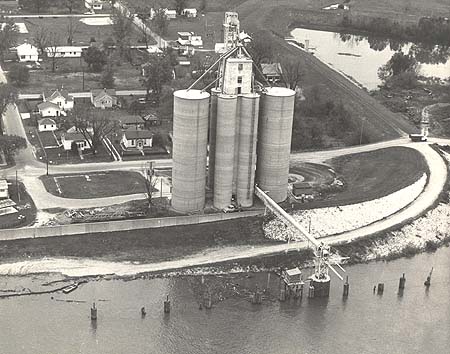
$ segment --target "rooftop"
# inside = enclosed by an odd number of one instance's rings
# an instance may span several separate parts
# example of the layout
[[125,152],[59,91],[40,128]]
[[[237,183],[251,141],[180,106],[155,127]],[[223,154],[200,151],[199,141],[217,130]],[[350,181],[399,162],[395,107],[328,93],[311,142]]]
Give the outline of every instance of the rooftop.
[[151,131],[147,130],[126,130],[124,133],[125,136],[127,140],[138,139],[149,139],[153,137],[153,133]]

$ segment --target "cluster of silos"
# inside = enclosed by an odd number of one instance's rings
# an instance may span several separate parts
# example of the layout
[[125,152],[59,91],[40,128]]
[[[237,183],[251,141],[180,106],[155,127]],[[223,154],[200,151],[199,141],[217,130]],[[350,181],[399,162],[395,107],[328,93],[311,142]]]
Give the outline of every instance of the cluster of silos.
[[208,110],[209,114],[209,185],[213,192],[213,206],[220,209],[232,203],[233,195],[237,204],[243,207],[252,207],[255,180],[262,190],[266,191],[274,201],[281,202],[287,198],[289,163],[295,92],[289,89],[275,87],[264,90],[261,94],[253,93],[234,95],[221,93],[217,88],[212,90],[211,101],[208,93],[197,90],[183,90],[175,92],[174,97],[173,161],[172,182],[172,205],[175,210],[189,212],[201,210],[205,203],[205,194],[208,133]]
[[197,211],[203,209],[205,204],[206,170],[207,145],[208,139],[209,93],[203,91],[193,90],[179,90],[174,93],[173,142],[172,195],[172,207],[176,210],[183,212]]

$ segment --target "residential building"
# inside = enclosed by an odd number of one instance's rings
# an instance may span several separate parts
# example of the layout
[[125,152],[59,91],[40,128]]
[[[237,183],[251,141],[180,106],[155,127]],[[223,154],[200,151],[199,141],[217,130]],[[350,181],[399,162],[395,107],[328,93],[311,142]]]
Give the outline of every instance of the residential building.
[[70,151],[75,144],[78,151],[83,151],[87,149],[90,149],[90,145],[91,139],[88,141],[82,133],[78,131],[66,131],[68,132],[62,134],[61,136],[61,140],[63,147],[65,151]]
[[48,94],[43,93],[43,100],[46,102],[50,102],[56,104],[62,109],[65,111],[69,111],[73,109],[74,105],[74,100],[73,96],[70,95],[67,90],[63,89],[57,89],[52,92]]
[[101,10],[103,9],[104,1],[102,0],[85,0],[85,7],[92,10]]
[[83,49],[88,47],[86,46],[59,46],[55,47],[49,47],[45,48],[48,57],[53,58],[53,57],[60,58],[78,58],[82,56]]
[[0,199],[8,199],[9,197],[8,184],[6,179],[0,179]]
[[198,15],[197,9],[195,8],[187,8],[182,11],[182,15],[189,18],[196,18]]
[[121,128],[126,129],[131,129],[136,130],[143,129],[144,127],[144,123],[145,123],[142,117],[134,115],[127,115],[129,116],[125,116],[121,117],[119,121],[120,123]]
[[115,106],[117,106],[117,102],[116,91],[113,89],[93,89],[95,90],[91,90],[91,103],[97,108],[111,108]]
[[51,102],[43,102],[37,105],[37,106],[39,113],[42,117],[53,117],[66,116],[66,114],[63,109],[56,104],[55,104]]
[[177,42],[182,46],[194,46],[199,47],[203,46],[202,36],[196,36],[195,37],[194,32],[178,32],[178,37]]
[[124,130],[122,137],[121,144],[124,149],[133,149],[142,150],[145,148],[151,148],[153,140],[153,132],[146,130],[136,130],[130,129],[125,131]]
[[20,62],[37,62],[39,59],[39,53],[37,47],[36,47],[31,44],[27,43],[23,43],[16,48],[17,52],[17,55]]
[[164,9],[164,12],[168,20],[169,19],[176,19],[177,15],[176,10]]
[[53,119],[49,118],[44,118],[39,120],[38,121],[38,131],[40,132],[49,131],[53,131],[57,130],[57,126],[56,123]]

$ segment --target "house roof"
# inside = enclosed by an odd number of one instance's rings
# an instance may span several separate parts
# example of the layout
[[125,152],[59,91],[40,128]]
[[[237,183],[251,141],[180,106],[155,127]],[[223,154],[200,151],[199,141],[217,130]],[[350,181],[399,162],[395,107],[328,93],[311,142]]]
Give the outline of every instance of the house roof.
[[127,140],[140,139],[149,139],[153,137],[153,133],[151,131],[145,130],[126,130],[124,133],[124,135]]
[[19,56],[22,55],[38,55],[38,50],[36,47],[29,43],[24,43],[16,47],[17,53]]
[[38,109],[42,109],[53,108],[59,110],[60,110],[60,107],[58,105],[51,102],[49,102],[45,101],[37,105]]
[[91,91],[91,95],[93,96],[94,100],[98,100],[103,98],[107,96],[110,96],[111,98],[115,98],[116,92],[114,89],[94,89],[92,90]]
[[67,141],[85,141],[87,140],[82,133],[78,132],[66,132],[64,135],[64,139]]
[[265,75],[281,75],[282,71],[281,64],[279,63],[263,63],[261,64],[262,72]]
[[41,125],[55,125],[56,123],[53,119],[49,118],[45,118],[38,120],[38,124]]
[[299,268],[297,267],[295,268],[286,270],[286,272],[288,276],[292,276],[301,275],[301,272]]
[[76,52],[77,52],[81,53],[85,47],[86,48],[88,47],[86,46],[59,46],[55,47],[51,46],[53,47],[46,47],[45,50],[47,52],[53,53],[56,49],[56,53]]
[[[59,90],[60,89],[56,89],[48,96],[47,100],[52,100],[58,97],[62,97],[67,101],[73,101],[73,97],[70,95],[69,94],[67,90],[63,89]],[[46,94],[45,96],[47,96]]]
[[142,118],[139,116],[134,115],[130,115],[128,116],[124,116],[120,118],[120,122],[123,124],[143,124],[144,122],[143,118]]
[[156,115],[152,113],[149,113],[144,116],[141,118],[145,121],[156,121],[160,119],[156,116]]

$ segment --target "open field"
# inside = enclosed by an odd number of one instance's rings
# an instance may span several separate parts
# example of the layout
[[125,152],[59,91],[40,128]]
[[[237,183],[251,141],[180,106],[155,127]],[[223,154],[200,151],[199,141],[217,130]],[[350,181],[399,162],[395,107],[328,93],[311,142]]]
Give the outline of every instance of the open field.
[[75,236],[60,237],[57,242],[51,238],[34,239],[0,242],[0,256],[4,262],[14,260],[47,257],[87,257],[96,259],[121,261],[156,262],[187,256],[207,249],[229,245],[242,245],[247,244],[254,245],[274,242],[264,238],[261,219],[257,217],[197,225],[179,226],[157,229],[125,231]]
[[[333,159],[327,162],[335,171],[338,178],[344,182],[345,187],[339,191],[324,191],[322,195],[314,201],[302,204],[296,204],[294,208],[301,209],[310,209],[320,207],[329,207],[333,206],[353,204],[383,197],[394,192],[410,185],[417,181],[424,173],[428,172],[428,167],[423,157],[415,150],[402,147],[396,147],[378,150],[371,152],[351,155],[347,155]],[[297,172],[301,174],[301,170],[293,166],[290,172]],[[326,179],[324,182],[329,183]]]
[[136,172],[114,171],[109,172],[62,175],[42,176],[41,179],[47,191],[56,196],[67,198],[87,199],[96,198],[108,197],[146,192],[145,181],[144,177],[140,174]]

